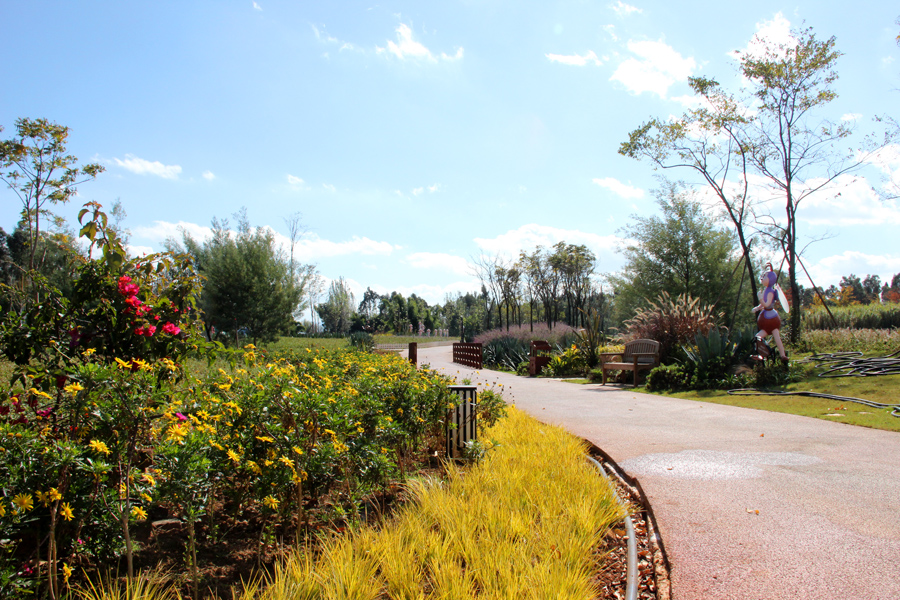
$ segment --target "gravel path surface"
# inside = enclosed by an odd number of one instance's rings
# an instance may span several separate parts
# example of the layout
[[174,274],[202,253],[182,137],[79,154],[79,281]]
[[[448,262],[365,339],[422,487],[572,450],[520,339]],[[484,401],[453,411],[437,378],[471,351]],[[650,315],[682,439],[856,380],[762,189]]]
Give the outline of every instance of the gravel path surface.
[[450,347],[419,349],[418,362],[482,385],[503,384],[506,399],[545,423],[559,425],[603,449],[626,472],[639,480],[652,505],[671,566],[672,597],[676,600],[751,599],[814,599],[867,600],[900,598],[900,434],[803,417],[643,394],[610,386],[569,384],[553,380],[524,378],[492,371],[478,371],[452,363]]

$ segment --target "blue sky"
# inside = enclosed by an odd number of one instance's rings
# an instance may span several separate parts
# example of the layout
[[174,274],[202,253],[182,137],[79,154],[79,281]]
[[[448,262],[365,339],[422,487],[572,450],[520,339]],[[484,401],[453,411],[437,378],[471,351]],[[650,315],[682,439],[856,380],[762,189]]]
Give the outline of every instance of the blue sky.
[[[742,86],[731,51],[746,49],[755,34],[783,40],[790,27],[811,26],[821,39],[834,35],[840,50],[838,96],[826,116],[868,127],[873,115],[900,117],[899,7],[890,2],[759,2],[743,3],[605,1],[307,2],[265,0],[156,2],[0,0],[0,49],[5,57],[0,94],[0,137],[11,137],[16,117],[45,118],[71,127],[69,151],[83,161],[98,161],[108,169],[97,180],[80,186],[78,198],[58,212],[74,216],[83,201],[123,202],[134,252],[156,250],[182,226],[201,238],[213,217],[228,218],[245,206],[251,222],[287,236],[286,217],[300,211],[307,232],[295,252],[328,279],[345,277],[360,297],[367,285],[380,292],[416,293],[433,304],[449,293],[478,289],[468,263],[479,254],[515,253],[562,240],[587,245],[597,254],[601,273],[621,269],[622,257],[616,251],[630,216],[656,213],[654,169],[616,153],[629,132],[650,118],[680,114],[692,101],[686,79],[694,74],[717,78],[730,91]],[[805,262],[819,285],[837,283],[841,275],[876,273],[884,279],[900,271],[900,253],[893,239],[900,221],[900,204],[876,198],[885,175],[900,183],[900,149],[892,147],[860,179],[800,206],[802,240],[830,236],[806,249]],[[9,190],[0,190],[0,226],[10,231],[22,207]],[[689,178],[688,172],[667,171],[671,178]]]

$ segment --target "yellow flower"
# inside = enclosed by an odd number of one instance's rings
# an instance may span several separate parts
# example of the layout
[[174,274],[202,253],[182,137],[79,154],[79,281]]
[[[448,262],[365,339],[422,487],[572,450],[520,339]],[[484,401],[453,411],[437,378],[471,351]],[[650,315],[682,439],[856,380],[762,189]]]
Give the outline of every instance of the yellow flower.
[[266,506],[273,510],[277,509],[279,502],[277,499],[270,495],[263,500],[263,502]]
[[159,361],[164,367],[170,371],[176,371],[177,367],[175,363],[171,360],[167,358],[163,358]]
[[72,574],[72,570],[67,564],[63,563],[63,567],[62,568],[65,582],[67,583]]
[[74,395],[78,392],[83,390],[85,388],[77,382],[74,382],[64,387],[64,389],[66,392]]
[[152,497],[148,494],[145,492],[143,493],[141,493],[141,497],[144,501],[149,503],[152,502]]
[[62,504],[60,513],[65,519],[70,521],[74,518],[74,514],[70,505],[68,502]]
[[31,494],[19,494],[14,497],[12,502],[16,505],[18,511],[30,511],[33,507],[33,499]]
[[44,392],[33,387],[28,390],[30,394],[32,394],[41,397],[45,399],[52,399],[52,396]]
[[38,502],[42,503],[45,507],[48,506],[49,501],[47,495],[44,493],[40,491],[36,491],[35,493],[36,499],[37,497]]
[[130,370],[131,368],[131,363],[123,360],[117,357],[115,357],[115,361],[118,365],[120,369],[126,369]]
[[82,352],[82,355],[86,357],[93,355],[96,351],[96,349],[92,348],[88,348]]
[[273,443],[274,439],[268,436],[256,436],[256,440],[257,439],[263,442],[269,443]]
[[6,509],[3,503],[1,501],[0,504],[0,517],[2,517],[6,515]]
[[133,363],[138,366],[138,367],[142,371],[152,370],[152,366],[145,361],[141,359],[133,359]]
[[240,462],[240,458],[238,454],[232,449],[228,449],[227,454],[228,458],[234,462],[235,464],[239,464]]
[[297,446],[293,446],[292,449],[296,454],[301,455],[304,453],[302,449]]
[[139,521],[147,520],[147,514],[145,510],[138,506],[134,506],[131,512],[132,517]]
[[285,456],[279,457],[279,461],[289,467],[293,468],[294,464],[292,460]]
[[254,461],[248,461],[247,465],[251,470],[253,472],[257,474],[261,474],[261,469],[258,464]]
[[254,350],[257,348],[252,344],[248,344],[244,346],[244,349],[250,350]]
[[56,488],[51,488],[49,492],[47,492],[46,497],[51,501],[59,501],[62,497]]
[[89,444],[90,446],[95,452],[104,454],[105,455],[109,455],[111,452],[105,443],[101,441],[95,440],[91,440]]

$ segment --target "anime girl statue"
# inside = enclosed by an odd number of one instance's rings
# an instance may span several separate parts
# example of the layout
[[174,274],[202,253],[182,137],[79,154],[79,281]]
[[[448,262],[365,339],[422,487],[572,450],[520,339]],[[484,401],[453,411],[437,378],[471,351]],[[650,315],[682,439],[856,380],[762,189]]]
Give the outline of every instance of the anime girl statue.
[[[759,331],[755,337],[759,340],[763,340],[771,334],[774,339],[782,361],[787,362],[787,358],[780,335],[781,320],[775,308],[776,303],[780,305],[786,313],[790,310],[784,298],[784,294],[777,282],[778,276],[773,270],[770,262],[767,266],[768,271],[763,274],[760,282],[766,287],[759,295],[760,303],[752,309],[754,313],[758,313],[757,322]],[[762,359],[758,352],[756,358]]]

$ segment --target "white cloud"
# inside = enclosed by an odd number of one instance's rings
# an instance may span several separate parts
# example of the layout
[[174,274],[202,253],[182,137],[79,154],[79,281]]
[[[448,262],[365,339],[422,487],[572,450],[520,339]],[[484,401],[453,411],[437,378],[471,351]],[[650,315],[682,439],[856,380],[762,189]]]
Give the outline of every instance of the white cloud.
[[841,116],[841,121],[848,122],[856,121],[862,118],[864,116],[859,113],[848,113]]
[[635,94],[652,92],[665,99],[669,88],[675,83],[687,80],[697,65],[693,58],[684,58],[670,46],[661,41],[628,41],[627,48],[638,57],[624,60],[609,79],[613,81],[617,81],[623,84],[627,90]]
[[127,245],[126,249],[128,256],[133,257],[140,257],[155,253],[154,252],[153,248],[148,246],[143,246]]
[[[865,178],[848,176],[840,177],[831,185],[810,196],[803,201],[797,213],[798,219],[814,225],[840,227],[849,226],[900,225],[900,208],[896,200],[882,200]],[[821,184],[823,179],[811,179],[806,182],[806,189]]]
[[287,173],[287,181],[290,186],[297,189],[304,189],[305,183],[303,179]]
[[[132,238],[151,242],[155,242],[155,247],[162,248],[162,243],[167,239],[174,239],[180,241],[182,238],[182,232],[186,232],[194,239],[201,242],[207,239],[211,236],[211,228],[187,222],[181,221],[174,223],[163,221],[155,221],[153,225],[149,226],[139,226],[131,228]],[[149,246],[140,246],[139,248],[152,250]]]
[[300,257],[303,262],[322,258],[352,255],[389,255],[399,247],[386,242],[380,242],[364,237],[355,236],[346,241],[338,242],[322,239],[314,234],[308,234],[296,244],[295,255]]
[[796,39],[791,35],[790,22],[778,11],[770,21],[763,21],[756,24],[756,33],[744,49],[727,53],[733,58],[737,58],[741,55],[746,55],[756,58],[762,58],[768,48],[783,56],[783,49],[780,53],[775,50],[780,47],[784,49],[796,44]]
[[509,259],[518,258],[520,251],[532,252],[537,245],[547,248],[561,241],[571,244],[584,244],[595,254],[600,262],[604,264],[604,270],[611,270],[608,268],[613,262],[618,265],[621,261],[613,254],[624,239],[614,235],[603,236],[576,230],[570,230],[535,224],[527,224],[491,239],[477,238],[473,240],[480,249],[487,254],[504,256]]
[[643,10],[633,6],[624,3],[620,0],[617,0],[616,4],[608,6],[620,17],[625,17],[635,13],[641,14]]
[[544,54],[551,62],[557,62],[568,65],[577,66],[585,66],[589,61],[594,63],[595,65],[600,66],[602,62],[593,51],[588,51],[584,56],[576,54],[572,55]]
[[207,180],[211,181],[215,179],[215,174],[210,171],[206,170],[208,171],[203,172],[202,177]]
[[177,165],[164,165],[163,163],[156,161],[151,162],[133,155],[127,154],[124,160],[116,158],[112,159],[114,164],[136,174],[145,175],[153,175],[167,179],[176,179],[183,169]]
[[414,188],[412,191],[413,196],[418,196],[427,192],[431,194],[435,193],[440,190],[440,186],[439,182],[429,186],[425,186]]
[[622,198],[633,198],[635,199],[644,197],[644,190],[623,183],[612,177],[608,177],[604,178],[596,178],[591,181],[596,184],[611,191]]
[[328,192],[332,193],[336,193],[336,188],[334,185],[330,184],[323,184],[323,186]]
[[900,195],[900,145],[896,144],[890,144],[882,148],[866,159],[866,162],[876,167],[881,173],[884,179],[883,184],[883,190],[887,195],[894,196]]
[[825,258],[812,265],[807,265],[816,285],[820,287],[826,287],[839,284],[841,278],[852,273],[862,277],[869,274],[878,275],[882,281],[890,281],[891,277],[900,271],[900,255],[885,254],[881,255],[873,255],[851,250]]
[[257,2],[253,1],[252,4],[253,8],[258,11],[262,11],[262,9],[260,5]]
[[419,252],[410,254],[405,259],[406,263],[415,268],[421,269],[446,271],[460,275],[467,275],[471,274],[471,265],[467,260],[461,257],[444,253]]
[[[411,59],[418,60],[424,60],[430,62],[437,62],[437,57],[425,46],[421,43],[413,39],[412,29],[407,25],[402,23],[396,28],[397,37],[397,41],[388,40],[386,48],[376,46],[376,52],[380,54],[385,53],[392,54],[401,60]],[[460,46],[452,56],[445,53],[440,53],[440,59],[448,61],[460,60],[464,55],[464,50]]]
[[618,41],[618,37],[615,32],[615,25],[609,24],[602,27],[602,28],[610,37],[614,42]]

